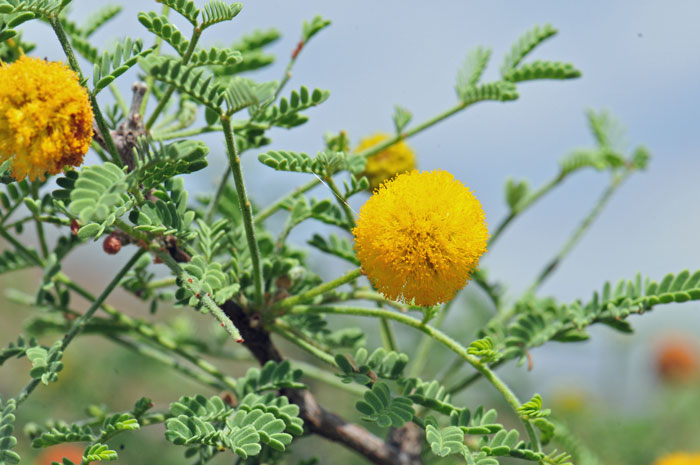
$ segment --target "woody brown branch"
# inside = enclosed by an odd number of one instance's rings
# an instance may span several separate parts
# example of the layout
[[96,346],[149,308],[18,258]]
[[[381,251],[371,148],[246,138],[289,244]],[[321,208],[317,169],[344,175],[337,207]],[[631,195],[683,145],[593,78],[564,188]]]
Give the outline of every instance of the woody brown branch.
[[[385,441],[358,425],[349,423],[340,417],[320,406],[312,394],[307,390],[285,389],[282,393],[300,408],[300,416],[304,421],[306,429],[310,432],[339,443],[359,453],[377,465],[422,465],[421,452],[421,431],[415,424],[409,423],[402,427],[391,432],[389,440]],[[233,301],[227,301],[221,308],[239,330],[244,340],[244,344],[258,361],[262,365],[271,360],[277,362],[282,361],[282,356],[272,342],[269,334],[260,324],[251,324],[251,317]]]

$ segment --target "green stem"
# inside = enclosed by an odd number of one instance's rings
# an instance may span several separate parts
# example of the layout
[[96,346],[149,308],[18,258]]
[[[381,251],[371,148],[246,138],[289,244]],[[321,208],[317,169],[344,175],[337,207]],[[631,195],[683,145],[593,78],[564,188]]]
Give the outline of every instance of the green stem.
[[231,389],[232,386],[224,384],[220,381],[198,372],[183,364],[175,358],[161,351],[147,345],[134,342],[115,335],[108,335],[107,338],[120,345],[141,355],[157,361],[202,384],[210,387],[216,390]]
[[[43,258],[47,259],[49,255],[48,247],[42,222],[39,220],[38,215],[34,217],[36,228],[37,234]],[[39,201],[39,184],[35,182],[31,183],[32,197],[35,200]]]
[[102,161],[105,162],[110,161],[110,160],[107,154],[97,142],[93,139],[90,144],[90,146],[95,152]]
[[379,318],[379,326],[380,336],[382,343],[383,347],[388,351],[393,351],[398,352],[398,347],[391,327],[388,320],[385,318]]
[[[484,364],[475,356],[468,354],[466,348],[441,331],[428,325],[422,324],[419,320],[403,314],[381,309],[376,309],[359,307],[317,306],[299,305],[290,309],[290,313],[295,314],[315,313],[353,315],[391,319],[421,331],[436,340],[461,357],[471,365],[499,391],[518,417],[520,417],[518,410],[522,405],[517,397],[510,389],[488,366]],[[535,450],[539,452],[539,440],[528,420],[521,418]]]
[[[5,222],[11,215],[22,203],[21,201],[17,201],[17,202],[11,205],[0,221],[0,226],[4,225]],[[10,226],[8,226],[9,230]]]
[[614,175],[612,180],[595,205],[573,233],[569,239],[555,256],[543,269],[529,288],[528,292],[535,292],[571,251],[580,240],[605,207],[615,192],[621,185],[631,172],[628,170],[622,175]]
[[[231,389],[235,388],[236,383],[234,379],[229,377],[222,372],[214,365],[183,348],[178,346],[176,342],[159,334],[153,326],[145,322],[135,320],[107,304],[103,303],[100,307],[118,323],[137,333],[144,338],[166,350],[171,351],[182,357],[213,377],[219,380],[220,384]],[[94,296],[62,273],[58,273],[55,280],[64,284],[87,300],[93,302],[96,300]],[[165,281],[172,280],[168,277]]]
[[43,259],[34,251],[29,249],[16,239],[14,235],[9,234],[4,227],[0,226],[0,235],[6,240],[13,245],[19,254],[29,261],[34,263],[40,267],[44,267],[45,263]]
[[256,237],[252,207],[247,195],[240,160],[237,149],[232,125],[230,119],[227,115],[221,115],[221,119],[227,146],[227,152],[231,171],[233,176],[243,220],[246,237],[248,244],[253,270],[253,278],[255,289],[255,303],[258,309],[262,309],[263,305],[263,277],[261,263],[261,257]]
[[215,214],[216,208],[223,193],[227,185],[228,178],[231,174],[231,166],[227,167],[227,168],[220,181],[214,197],[210,202],[207,208],[206,214],[204,220],[206,224],[210,225]]
[[190,277],[171,256],[170,254],[164,251],[157,245],[150,242],[150,237],[146,234],[133,228],[122,220],[117,218],[114,225],[135,239],[143,241],[147,244],[149,251],[153,253],[175,274],[182,286],[194,295],[196,295],[201,303],[205,306],[220,323],[227,333],[238,343],[244,342],[239,331],[236,327],[209,295],[199,295],[199,290],[190,281]]
[[[368,158],[382,151],[401,140],[409,138],[461,111],[476,102],[461,102],[456,105],[428,120],[401,134],[396,135],[378,144],[358,153],[358,155]],[[287,194],[276,201],[257,215],[257,221],[260,222],[272,215],[291,199],[302,193],[306,192],[320,183],[320,179],[314,179],[305,184],[297,188],[292,192]]]
[[[139,111],[140,115],[144,115],[146,111],[147,106],[151,91],[155,81],[154,77],[150,75],[146,75],[146,91],[143,98]],[[152,56],[158,56],[160,53],[162,42],[162,38],[157,35],[154,44],[154,49],[151,53]],[[168,17],[170,9],[167,5],[163,5],[161,12],[162,16]]]
[[[108,127],[100,109],[95,96],[92,92],[88,92],[93,110],[95,120],[111,155],[115,163],[121,166],[121,160]],[[70,65],[71,69],[79,75],[81,81],[84,77],[72,48],[71,44],[62,27],[58,16],[50,16],[49,21],[65,53]]]
[[129,114],[129,108],[121,93],[118,88],[114,83],[110,83],[109,86],[110,91],[123,114],[124,118],[128,118]]
[[333,356],[308,341],[290,326],[281,320],[277,319],[271,328],[274,332],[326,363],[337,369],[337,365]]
[[507,217],[502,221],[491,236],[488,243],[488,247],[492,247],[496,241],[511,222],[520,214],[532,205],[551,190],[562,182],[566,178],[567,174],[562,172],[555,177],[536,191],[531,194],[511,211]]
[[327,176],[324,181],[334,195],[340,206],[343,210],[346,216],[349,225],[354,228],[356,224],[355,219],[355,214],[345,198],[342,195],[332,177],[333,176]]
[[281,208],[289,200],[308,191],[320,183],[316,178],[303,185],[298,187],[292,192],[282,197],[261,211],[256,214],[256,224],[262,224],[262,222]]
[[[411,367],[409,377],[417,377],[422,373],[433,345],[434,339],[424,334],[413,358],[413,363]],[[435,318],[434,323],[434,327],[438,329],[440,328],[451,306],[455,299],[452,299],[444,305]]]
[[[171,84],[164,93],[153,112],[147,121],[145,126],[148,131],[151,128],[168,103],[170,98],[176,89],[176,86]],[[195,49],[202,32],[199,26],[194,26],[193,33],[188,48],[183,56],[181,61],[183,65],[186,65]]]
[[187,129],[179,131],[161,132],[154,132],[152,135],[153,140],[160,141],[190,137],[196,135],[220,131],[222,130],[222,126],[205,126],[200,128]]
[[310,300],[317,296],[318,296],[356,279],[362,275],[362,271],[360,267],[350,271],[344,275],[331,281],[315,287],[301,294],[283,299],[277,303],[276,308],[281,309],[288,308],[293,306]]
[[176,279],[172,277],[167,277],[169,278],[165,278],[158,280],[154,280],[148,283],[146,286],[147,289],[158,289],[171,286],[176,285]]
[[[86,312],[73,323],[70,329],[63,337],[60,350],[64,351],[70,343],[82,330],[109,295],[117,286],[121,280],[146,250],[140,248],[125,265],[120,270],[114,278],[112,279]],[[31,381],[16,397],[16,401],[18,405],[28,398],[29,396],[41,381],[40,377]]]

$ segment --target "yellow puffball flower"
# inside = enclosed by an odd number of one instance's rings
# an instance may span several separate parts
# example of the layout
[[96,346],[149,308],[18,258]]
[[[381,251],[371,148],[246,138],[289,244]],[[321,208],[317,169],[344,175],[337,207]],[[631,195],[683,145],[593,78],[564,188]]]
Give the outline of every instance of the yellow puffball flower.
[[655,461],[653,465],[700,465],[700,453],[696,453],[692,454],[688,453],[678,453],[678,452],[663,456]]
[[[388,180],[401,173],[411,171],[416,168],[416,163],[414,151],[402,140],[401,140],[367,159],[367,163],[364,171],[361,175],[367,177],[370,183],[370,190],[373,191],[379,187],[381,183]],[[361,152],[377,145],[391,137],[387,134],[379,133],[361,140],[354,152]]]
[[363,270],[377,290],[390,299],[412,301],[419,306],[430,306],[451,300],[459,289],[465,286],[486,248],[489,235],[483,210],[480,203],[470,190],[448,172],[439,170],[430,172],[413,172],[401,174],[380,186],[360,210],[357,225],[353,230],[357,255]]
[[93,113],[86,89],[80,85],[78,75],[60,62],[51,62],[23,56],[11,64],[0,63],[0,162],[12,160],[12,176],[19,181],[26,177],[44,180],[46,173],[57,174],[66,166],[77,166],[81,164],[93,135],[92,125]]

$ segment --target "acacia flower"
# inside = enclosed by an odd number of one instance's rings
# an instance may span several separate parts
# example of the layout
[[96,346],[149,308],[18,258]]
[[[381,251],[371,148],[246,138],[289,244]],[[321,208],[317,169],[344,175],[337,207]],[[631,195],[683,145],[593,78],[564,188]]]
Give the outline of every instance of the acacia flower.
[[470,190],[448,172],[439,170],[430,172],[414,171],[400,175],[380,186],[360,210],[357,225],[353,230],[356,251],[364,272],[377,290],[391,299],[411,301],[420,306],[430,306],[450,300],[469,280],[487,246],[488,232],[484,213],[480,203]]
[[[402,140],[368,158],[366,166],[362,176],[367,177],[370,183],[370,190],[373,191],[379,187],[381,183],[388,180],[401,173],[411,171],[416,168],[416,164],[414,151]],[[390,138],[389,134],[378,133],[370,137],[361,140],[355,151],[360,152],[371,148]]]
[[19,181],[28,176],[31,180],[38,178],[44,180],[46,173],[57,174],[66,166],[77,166],[81,164],[93,135],[92,125],[93,115],[87,91],[80,85],[78,75],[60,62],[51,62],[23,56],[11,64],[0,63],[0,162],[12,160],[12,176]]
[[692,454],[688,453],[679,453],[677,452],[663,456],[655,461],[653,465],[700,465],[700,453],[696,453]]

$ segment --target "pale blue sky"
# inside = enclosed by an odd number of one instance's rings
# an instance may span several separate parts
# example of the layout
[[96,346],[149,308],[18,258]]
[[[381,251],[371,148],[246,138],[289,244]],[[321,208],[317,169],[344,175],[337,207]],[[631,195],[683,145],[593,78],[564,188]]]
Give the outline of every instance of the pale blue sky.
[[[608,279],[631,278],[638,270],[659,279],[667,272],[700,268],[698,201],[700,197],[700,139],[697,127],[700,116],[700,3],[691,1],[580,2],[362,1],[349,2],[261,0],[244,3],[243,11],[233,23],[214,27],[204,41],[230,43],[242,33],[271,26],[279,28],[284,37],[269,50],[279,56],[276,65],[254,76],[262,80],[278,79],[299,36],[302,20],[321,14],[334,22],[302,52],[288,90],[304,85],[332,90],[329,101],[308,113],[312,120],[300,129],[272,131],[273,148],[315,153],[321,146],[323,132],[345,129],[354,141],[377,130],[392,131],[392,106],[397,103],[413,111],[417,123],[456,103],[453,87],[457,68],[470,48],[479,45],[491,47],[494,55],[484,79],[495,78],[504,53],[521,33],[537,24],[552,23],[561,33],[539,48],[531,58],[570,61],[584,72],[581,80],[527,83],[519,86],[521,98],[514,103],[481,103],[409,141],[418,153],[421,169],[448,169],[477,193],[485,208],[490,226],[495,226],[506,213],[501,186],[507,176],[526,177],[536,186],[555,174],[558,160],[571,148],[592,144],[584,118],[584,109],[608,107],[628,128],[629,142],[646,144],[653,156],[648,171],[630,179],[555,276],[541,289],[562,299],[587,298]],[[605,187],[608,176],[589,171],[575,176],[515,223],[483,261],[493,277],[511,283],[512,295],[523,289],[568,236]],[[306,180],[306,176],[275,172],[257,163],[257,152],[245,155],[246,180],[254,198],[262,204]],[[645,337],[663,327],[698,327],[697,304],[665,307],[632,322]],[[96,44],[128,34],[151,41],[148,33],[136,22],[136,12],[161,9],[154,1],[130,2],[117,20],[95,36]],[[606,346],[620,343],[608,330],[595,331],[599,342],[563,349],[582,366],[604,355]],[[35,54],[59,60],[61,54],[45,25],[29,23],[26,36],[43,37]],[[200,189],[217,176],[224,162],[222,141],[209,137],[211,167],[198,176]],[[537,369],[558,372],[567,362],[552,351],[543,351]],[[94,9],[97,2],[74,0],[75,17],[80,18]],[[300,228],[291,238],[302,245],[318,225]],[[135,77],[131,74],[119,82],[127,90]],[[635,355],[636,364],[641,368],[645,358]]]

